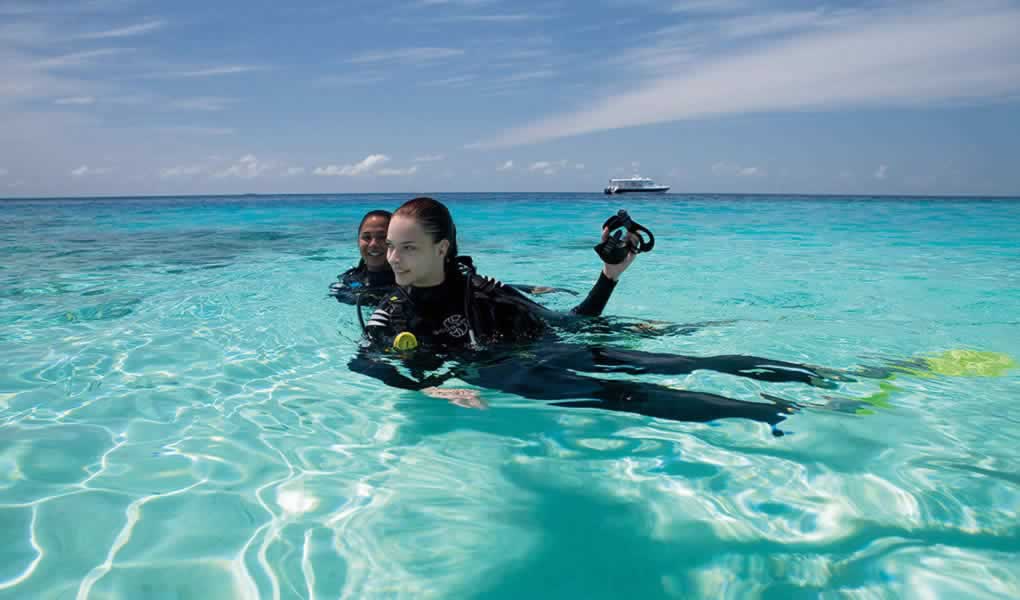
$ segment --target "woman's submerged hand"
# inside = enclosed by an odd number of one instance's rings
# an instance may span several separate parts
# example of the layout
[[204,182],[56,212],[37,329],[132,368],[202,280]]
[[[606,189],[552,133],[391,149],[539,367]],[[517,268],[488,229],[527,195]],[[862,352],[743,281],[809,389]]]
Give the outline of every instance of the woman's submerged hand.
[[488,404],[481,398],[478,390],[459,388],[448,388],[431,387],[421,390],[427,395],[434,398],[446,400],[452,404],[466,408],[480,409],[483,410],[488,408]]

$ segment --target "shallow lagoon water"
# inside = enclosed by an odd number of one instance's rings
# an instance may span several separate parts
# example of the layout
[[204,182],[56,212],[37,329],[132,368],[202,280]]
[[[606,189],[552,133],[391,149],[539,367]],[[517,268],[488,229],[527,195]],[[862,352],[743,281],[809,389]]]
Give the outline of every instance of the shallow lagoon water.
[[[656,250],[639,258],[617,287],[606,314],[690,324],[664,337],[600,336],[598,342],[651,351],[696,355],[751,354],[851,371],[934,357],[929,369],[902,370],[886,380],[860,376],[834,390],[762,382],[706,371],[640,380],[753,401],[772,394],[806,406],[781,425],[787,436],[773,437],[767,425],[739,419],[683,423],[588,409],[568,410],[492,390],[478,390],[488,408],[478,411],[384,385],[346,369],[360,335],[354,310],[325,296],[327,285],[356,260],[355,227],[367,209],[396,208],[407,195],[31,200],[0,202],[0,553],[0,598],[127,598],[622,597],[929,597],[1012,598],[1020,596],[1020,408],[1020,298],[1020,201],[973,199],[691,196],[616,198],[579,194],[442,194],[457,220],[462,251],[474,256],[480,272],[509,281],[588,290],[599,268],[592,248],[600,223],[622,205],[657,234]],[[950,362],[992,355],[1001,365],[982,371]],[[577,298],[546,294],[540,301],[568,309]]]

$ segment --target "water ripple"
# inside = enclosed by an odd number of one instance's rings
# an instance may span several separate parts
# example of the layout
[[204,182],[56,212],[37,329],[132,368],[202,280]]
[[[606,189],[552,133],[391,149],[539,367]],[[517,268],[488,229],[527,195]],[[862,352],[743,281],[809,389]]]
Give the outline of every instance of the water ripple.
[[[574,343],[616,343],[637,350],[703,355],[744,353],[816,364],[847,375],[834,389],[766,383],[701,370],[684,377],[641,377],[651,383],[757,401],[772,394],[804,407],[785,421],[780,439],[762,424],[736,419],[704,423],[677,423],[588,409],[569,410],[474,386],[488,409],[476,411],[415,392],[391,389],[345,368],[360,332],[353,312],[327,298],[324,287],[356,259],[354,229],[365,210],[399,204],[400,196],[161,200],[7,203],[0,229],[0,509],[0,598],[206,598],[695,597],[1020,597],[1020,465],[1014,448],[1020,422],[1017,369],[992,374],[922,362],[952,350],[973,349],[1020,357],[1018,204],[863,200],[817,201],[671,197],[669,202],[634,199],[632,215],[656,226],[657,250],[640,258],[614,296],[608,312],[677,324],[658,335],[578,332]],[[482,271],[513,281],[588,290],[595,271],[576,269],[595,260],[582,228],[596,228],[617,202],[600,196],[549,196],[452,196],[464,251],[474,253]],[[541,298],[560,309],[577,300],[565,295]]]

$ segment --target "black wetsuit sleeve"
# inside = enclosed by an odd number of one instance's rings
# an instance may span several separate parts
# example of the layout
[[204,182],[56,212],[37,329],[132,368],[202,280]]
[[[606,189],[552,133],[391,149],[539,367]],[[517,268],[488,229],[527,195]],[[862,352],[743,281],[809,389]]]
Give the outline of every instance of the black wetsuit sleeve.
[[357,303],[357,296],[354,287],[364,285],[357,279],[357,268],[355,267],[338,276],[338,280],[329,286],[329,295],[334,297],[341,303],[353,305]]
[[476,276],[473,282],[476,291],[471,308],[473,325],[479,329],[475,332],[484,340],[493,341],[522,341],[537,338],[546,330],[547,324],[543,317],[554,317],[556,313],[526,297],[521,291],[488,277]]
[[524,341],[537,338],[545,331],[547,326],[541,315],[544,310],[536,310],[528,305],[513,303],[499,304],[495,314],[495,319],[498,324],[499,336],[502,340],[513,341]]
[[604,273],[600,272],[598,279],[586,298],[577,306],[571,310],[571,313],[586,316],[597,316],[601,315],[612,294],[612,293],[618,283],[608,278]]
[[361,349],[355,357],[348,363],[348,367],[351,371],[372,377],[389,386],[401,389],[417,391],[441,385],[444,381],[454,376],[452,372],[442,375],[429,376],[416,380],[403,374],[392,364],[385,362],[381,357],[372,357],[369,350]]

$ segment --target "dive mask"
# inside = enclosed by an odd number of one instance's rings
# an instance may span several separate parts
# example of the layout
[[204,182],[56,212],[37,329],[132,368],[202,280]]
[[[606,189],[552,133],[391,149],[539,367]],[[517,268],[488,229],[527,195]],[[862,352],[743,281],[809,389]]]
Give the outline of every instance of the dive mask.
[[[629,252],[639,253],[652,251],[655,241],[651,231],[632,220],[626,210],[620,209],[617,214],[607,219],[603,225],[603,229],[609,229],[610,233],[606,240],[599,243],[594,248],[601,259],[608,264],[619,264],[625,260]],[[635,244],[628,239],[627,233],[633,233],[640,239],[639,243]]]

